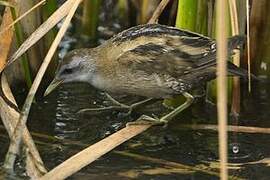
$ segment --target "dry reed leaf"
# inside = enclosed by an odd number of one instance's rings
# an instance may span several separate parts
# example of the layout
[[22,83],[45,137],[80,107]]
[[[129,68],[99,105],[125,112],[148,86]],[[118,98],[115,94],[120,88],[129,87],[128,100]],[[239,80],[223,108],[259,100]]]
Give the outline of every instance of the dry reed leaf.
[[136,160],[144,161],[155,164],[162,165],[162,167],[170,167],[174,169],[177,169],[186,170],[186,172],[194,171],[195,172],[200,172],[214,176],[219,176],[219,173],[212,170],[208,168],[204,167],[202,168],[200,165],[196,166],[192,166],[184,164],[182,164],[178,162],[168,161],[168,160],[151,157],[138,154],[122,151],[114,151],[114,153],[125,156],[126,157],[132,158]]
[[41,5],[45,4],[46,0],[43,0],[39,2],[27,11],[20,16],[15,20],[8,25],[4,26],[6,27],[4,28],[0,31],[0,35],[1,35],[6,31],[9,29],[15,25],[13,24],[15,24],[26,16],[33,11],[38,7]]
[[[238,170],[245,169],[247,165],[259,165],[263,164],[267,167],[269,167],[270,165],[270,159],[268,158],[264,158],[262,159],[253,161],[249,161],[241,163],[228,163],[228,169],[233,170]],[[218,169],[220,165],[220,163],[216,161],[203,161],[206,165],[207,163],[209,167],[213,169]]]
[[11,2],[4,1],[0,0],[0,5],[6,6],[9,7],[15,7],[15,5]]
[[[16,125],[19,119],[20,114],[19,113],[16,102],[9,87],[8,83],[6,79],[5,74],[1,73],[0,82],[0,115],[5,128],[9,135],[9,137],[12,137],[13,132]],[[32,139],[30,134],[26,127],[24,127],[23,138],[24,142],[29,149],[29,153],[27,157],[29,159],[31,159],[32,164],[26,168],[28,173],[36,175],[30,178],[36,178],[38,174],[40,175],[45,174],[46,170],[43,165],[43,163],[35,146]],[[13,30],[9,30],[4,32],[5,38],[0,39],[0,45],[1,49],[0,54],[0,69],[4,68],[4,64],[5,64],[12,41],[13,35]],[[9,8],[7,8],[3,17],[3,21],[1,25],[0,30],[6,27],[6,24],[11,24],[12,20],[11,12]]]
[[162,175],[179,174],[191,174],[195,172],[191,170],[177,168],[169,167],[156,167],[158,168],[144,169],[134,169],[122,172],[117,173],[119,176],[127,178],[131,178],[136,179],[140,178],[140,176],[146,175],[153,176]]
[[[13,31],[6,31],[4,35],[5,38],[1,38],[0,47],[0,73],[4,67],[6,63],[6,61],[10,47],[12,40],[13,35]],[[2,23],[0,29],[0,30],[7,26],[8,23],[9,25],[11,21],[12,23],[12,18],[10,10],[7,7],[6,10],[4,14]]]
[[92,162],[121,144],[126,141],[139,134],[143,132],[150,127],[152,126],[150,125],[141,125],[135,126],[129,126],[120,130],[104,139],[92,145],[76,154],[65,161],[53,169],[41,178],[40,180],[45,180],[54,178],[57,179],[64,179],[68,177],[81,169]]
[[[228,132],[246,133],[269,134],[270,134],[270,128],[255,127],[243,126],[236,126],[228,125],[228,129],[227,127]],[[194,130],[209,130],[218,131],[218,127],[217,125],[205,124],[191,124],[193,125],[187,124],[183,124],[182,123],[181,128],[190,128]]]
[[7,66],[14,62],[16,60],[24,53],[33,45],[40,39],[51,29],[61,20],[68,14],[72,6],[74,1],[72,0],[68,0],[46,20],[43,24],[39,26],[39,28],[29,36],[19,48],[12,56],[9,60]]
[[[5,167],[9,169],[13,169],[16,158],[16,155],[19,154],[20,145],[23,133],[23,130],[28,117],[33,100],[40,83],[45,72],[50,62],[52,57],[65,33],[71,20],[75,13],[77,8],[81,2],[83,0],[70,0],[65,3],[70,2],[71,6],[70,10],[53,42],[40,68],[30,89],[24,104],[21,111],[19,120],[13,134],[13,141],[10,142],[10,144],[5,160]],[[53,177],[49,179],[55,179],[55,177]]]
[[160,2],[158,6],[154,12],[152,16],[148,22],[148,24],[150,24],[157,23],[158,21],[158,19],[161,14],[167,5],[170,1],[171,0],[164,0]]

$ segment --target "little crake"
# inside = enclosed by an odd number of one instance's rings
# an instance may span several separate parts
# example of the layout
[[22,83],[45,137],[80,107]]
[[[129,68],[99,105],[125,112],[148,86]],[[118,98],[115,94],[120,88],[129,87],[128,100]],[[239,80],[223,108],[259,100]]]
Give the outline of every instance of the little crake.
[[[189,91],[198,87],[204,83],[213,79],[216,77],[216,42],[210,38],[194,33],[167,26],[156,24],[148,24],[133,27],[116,35],[98,47],[90,49],[80,49],[74,50],[68,53],[58,67],[55,78],[45,92],[45,96],[62,83],[73,82],[86,82],[97,88],[106,92],[140,95],[150,98],[169,98],[183,93],[186,97],[191,98],[192,96],[188,94]],[[240,36],[234,36],[228,40],[228,54],[233,55],[233,49],[238,48],[244,42],[244,37]],[[233,75],[246,76],[246,71],[237,67],[228,61],[228,71],[229,75]]]

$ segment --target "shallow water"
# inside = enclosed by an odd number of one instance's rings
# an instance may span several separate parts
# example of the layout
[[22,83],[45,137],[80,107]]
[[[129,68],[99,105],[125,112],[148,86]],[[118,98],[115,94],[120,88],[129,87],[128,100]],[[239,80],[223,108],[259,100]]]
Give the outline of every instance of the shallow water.
[[[218,179],[217,175],[211,175],[211,172],[217,172],[218,147],[217,132],[209,130],[191,130],[181,127],[182,124],[216,124],[215,117],[216,115],[215,108],[201,102],[202,98],[191,107],[169,124],[168,128],[155,127],[127,142],[83,169],[69,179],[130,179],[134,178],[145,179]],[[158,102],[153,105],[148,106],[142,111],[135,112],[132,116],[125,116],[125,113],[120,113],[116,111],[97,113],[89,113],[77,114],[80,109],[85,108],[109,105],[109,103],[101,92],[99,92],[90,86],[85,84],[68,84],[59,88],[49,96],[40,100],[33,106],[28,124],[31,131],[36,132],[54,137],[54,141],[43,137],[34,137],[37,142],[40,152],[47,168],[51,169],[69,157],[78,152],[88,145],[92,144],[103,138],[124,127],[126,122],[132,121],[144,113],[149,115],[153,114],[157,115],[161,112],[168,111]],[[270,170],[265,160],[270,157],[270,150],[269,135],[265,134],[229,133],[229,146],[230,176],[248,179],[267,179],[270,175]],[[243,106],[239,124],[249,126],[270,127],[268,119],[269,115],[269,96],[267,88],[262,88],[258,86],[257,91],[261,98],[254,99],[254,98],[243,95]],[[0,138],[0,157],[4,157],[8,143],[6,138]],[[126,97],[119,97],[122,102],[136,101],[138,98]],[[144,156],[142,159],[121,154],[121,152],[129,152],[133,154]],[[161,160],[178,163],[178,165],[171,166],[166,164]],[[145,157],[157,158],[155,162]],[[0,134],[4,135],[3,129]],[[234,146],[234,153],[232,149]]]

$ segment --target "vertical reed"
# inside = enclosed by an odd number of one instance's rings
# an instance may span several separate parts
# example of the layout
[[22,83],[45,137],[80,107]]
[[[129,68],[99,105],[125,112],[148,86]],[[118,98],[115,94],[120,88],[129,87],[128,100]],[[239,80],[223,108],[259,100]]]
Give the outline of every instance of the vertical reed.
[[198,0],[181,0],[179,1],[178,2],[178,6],[176,22],[176,27],[187,29],[192,31],[196,31],[196,26],[197,12]]
[[226,23],[227,13],[227,1],[221,0],[217,0],[217,21],[216,25],[217,35],[217,98],[218,108],[217,106],[218,113],[219,135],[219,145],[220,167],[220,172],[221,180],[228,180],[227,159],[227,77],[226,79],[227,71],[227,29]]
[[98,21],[100,6],[102,1],[100,0],[90,0],[92,1],[87,0],[83,2],[83,13],[82,22],[83,34],[87,36],[91,39],[95,39],[96,37],[97,31]]
[[206,0],[199,0],[197,5],[197,9],[196,26],[196,32],[201,33],[199,34],[207,35],[208,33],[208,26],[207,28],[208,20],[208,1]]
[[[50,0],[49,2],[48,0],[43,8],[42,12],[43,14],[43,19],[44,21],[50,17],[53,12],[57,9],[57,4],[56,0]],[[51,32],[50,30],[46,35],[46,42],[45,44],[47,50],[49,47],[49,46],[54,39],[56,34],[57,33],[55,28],[53,28]]]
[[[28,88],[30,88],[32,84],[32,81],[30,69],[29,62],[26,54],[23,54],[21,58],[22,58],[22,62],[24,73],[26,83]],[[23,42],[24,40],[23,35],[22,28],[19,23],[18,23],[14,25],[15,30],[16,40],[17,46],[20,46]],[[14,8],[11,8],[11,11],[13,20],[15,20],[17,16],[16,17],[16,12]]]
[[[232,102],[231,111],[234,116],[235,117],[237,117],[239,115],[240,111],[240,81],[239,77],[233,77],[233,81],[232,98]],[[229,7],[230,11],[231,25],[232,35],[238,35],[239,33],[239,25],[237,9],[237,5],[235,0],[229,0]],[[233,63],[237,66],[239,67],[240,65],[240,52],[238,51],[234,53],[233,59]]]
[[250,15],[249,10],[249,1],[247,0],[246,6],[247,20],[247,49],[248,65],[248,89],[250,93],[251,91],[251,69],[250,54],[250,28],[249,13]]
[[125,25],[129,24],[128,19],[129,21],[129,15],[128,13],[129,9],[128,5],[128,1],[124,0],[118,0],[118,5],[117,3],[118,8],[118,12],[120,21],[121,22]]
[[[42,15],[43,21],[47,20],[57,9],[57,1],[55,0],[48,0],[42,10]],[[48,50],[51,44],[54,40],[57,33],[57,28],[52,28],[45,36],[43,45],[46,52]],[[47,73],[50,77],[54,76],[55,72],[58,62],[56,58],[56,56],[55,55],[52,61],[49,66]],[[42,57],[46,56],[44,55],[46,54],[42,53]]]

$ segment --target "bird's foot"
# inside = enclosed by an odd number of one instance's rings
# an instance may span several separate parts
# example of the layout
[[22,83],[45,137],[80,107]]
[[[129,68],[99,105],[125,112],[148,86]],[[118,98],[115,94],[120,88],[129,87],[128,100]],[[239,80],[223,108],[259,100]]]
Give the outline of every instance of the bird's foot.
[[144,115],[141,116],[137,121],[128,123],[127,125],[143,125],[147,124],[152,125],[162,125],[166,127],[169,121],[173,119],[174,117],[187,108],[192,104],[193,100],[194,99],[192,95],[186,92],[182,94],[187,98],[186,102],[181,105],[169,113],[164,116],[160,118],[154,118]]
[[168,122],[166,119],[162,119],[162,118],[160,119],[156,117],[151,117],[146,115],[142,115],[139,119],[133,122],[130,122],[126,124],[126,126],[137,125],[156,125],[166,127]]

